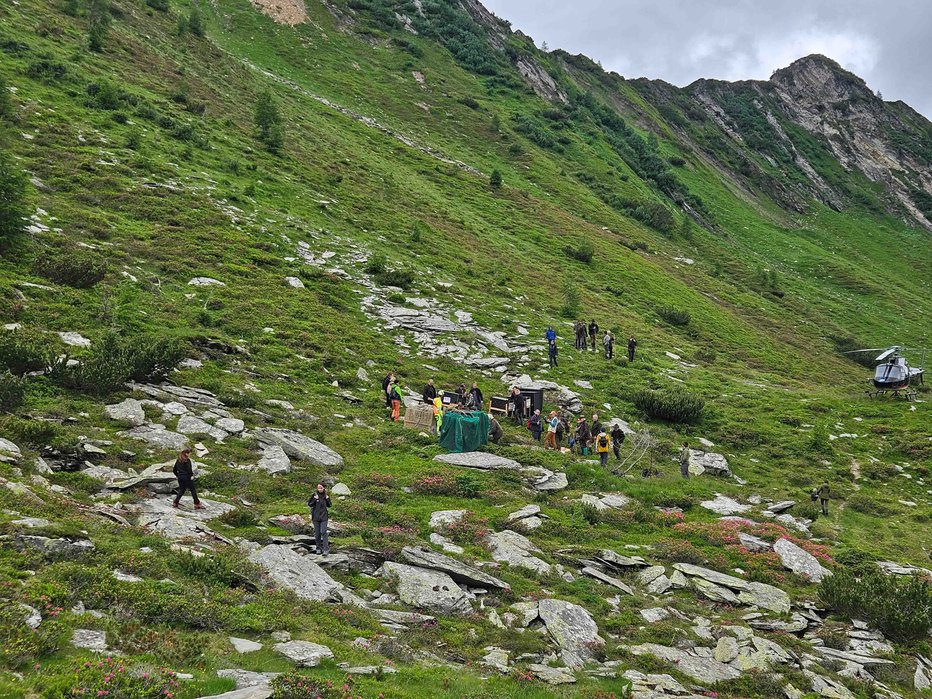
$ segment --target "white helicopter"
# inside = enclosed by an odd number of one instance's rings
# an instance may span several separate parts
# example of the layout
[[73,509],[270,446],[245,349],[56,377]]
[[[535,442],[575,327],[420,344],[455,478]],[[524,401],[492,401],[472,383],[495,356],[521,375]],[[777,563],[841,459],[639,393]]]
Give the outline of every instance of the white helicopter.
[[[879,396],[891,391],[897,397],[902,390],[905,398],[910,401],[917,393],[910,390],[910,385],[914,383],[923,384],[924,365],[925,355],[929,350],[925,348],[911,348],[895,345],[887,348],[879,348],[856,350],[844,353],[849,354],[868,352],[882,352],[873,360],[881,363],[876,366],[872,383],[873,389],[866,392],[869,397]],[[921,353],[920,363],[919,367],[911,367],[907,361],[904,353]]]

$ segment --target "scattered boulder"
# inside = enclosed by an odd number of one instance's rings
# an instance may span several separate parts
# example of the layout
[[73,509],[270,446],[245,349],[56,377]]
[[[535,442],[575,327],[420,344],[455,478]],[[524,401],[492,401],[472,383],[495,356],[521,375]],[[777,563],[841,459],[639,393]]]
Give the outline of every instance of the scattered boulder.
[[102,631],[85,629],[75,629],[72,634],[71,643],[74,647],[89,650],[100,653],[107,652],[106,633]]
[[633,655],[652,655],[675,665],[679,671],[700,682],[711,684],[740,677],[741,673],[738,669],[718,661],[713,658],[696,657],[682,650],[652,643],[647,643],[627,648]]
[[330,490],[330,494],[337,496],[350,496],[352,493],[351,489],[344,483],[336,483]]
[[59,332],[57,333],[62,342],[67,345],[84,348],[89,348],[91,345],[91,341],[87,338],[82,336],[79,332],[69,331],[67,332]]
[[493,532],[488,535],[487,540],[494,560],[507,563],[511,566],[523,567],[534,571],[540,574],[549,574],[553,568],[550,564],[531,554],[542,552],[533,543],[521,534],[508,530],[499,532]]
[[21,460],[22,456],[20,448],[12,442],[4,438],[0,438],[0,463],[17,463]]
[[307,557],[302,556],[289,547],[270,544],[249,553],[248,559],[264,568],[270,577],[277,585],[289,589],[301,598],[319,601],[346,601],[361,606],[366,606],[340,583],[331,578],[321,567]]
[[383,575],[388,579],[394,581],[400,600],[414,607],[434,611],[443,614],[470,614],[472,610],[467,594],[460,589],[448,574],[393,562],[386,562],[382,568]]
[[804,577],[813,582],[819,583],[823,577],[830,572],[821,566],[815,557],[787,539],[782,538],[774,543],[773,549],[780,557],[782,564],[788,569],[795,573]]
[[189,280],[188,285],[197,286],[226,286],[225,283],[216,279],[208,277],[196,277]]
[[430,542],[435,545],[441,547],[445,552],[457,554],[461,554],[465,553],[463,548],[445,537],[435,532],[432,532],[429,537]]
[[41,625],[42,619],[41,613],[36,609],[24,603],[19,603],[18,605],[23,612],[23,623],[31,629],[36,629]]
[[501,648],[489,646],[484,649],[488,653],[479,661],[480,664],[506,674],[510,671],[509,661],[510,651]]
[[443,528],[457,523],[468,515],[470,511],[464,510],[444,510],[431,513],[429,524],[430,529],[434,530]]
[[113,420],[123,422],[135,427],[141,426],[146,423],[146,418],[143,405],[139,400],[128,398],[121,402],[105,406],[105,411],[108,417]]
[[738,535],[740,543],[750,552],[763,552],[772,550],[772,544],[758,537],[741,532],[739,532]]
[[796,504],[795,501],[788,500],[790,501],[783,501],[776,503],[772,504],[765,509],[774,514],[779,514],[783,512],[792,508]]
[[272,445],[265,448],[257,465],[258,469],[266,472],[272,475],[291,472],[291,462],[288,456],[280,445]]
[[733,515],[746,512],[752,509],[750,505],[744,505],[729,497],[717,493],[714,499],[700,502],[700,506],[707,509],[722,515]]
[[323,659],[334,659],[334,654],[328,647],[307,641],[293,640],[282,643],[278,643],[273,646],[274,650],[288,658],[300,666],[305,667],[317,667]]
[[235,651],[241,654],[245,654],[258,651],[262,649],[263,645],[260,643],[246,639],[234,637],[230,637],[228,639],[233,646]]
[[276,428],[260,428],[252,431],[254,435],[263,443],[280,446],[289,457],[307,461],[313,465],[327,468],[343,466],[344,462],[341,456],[325,445],[302,434],[292,430]]
[[304,283],[300,278],[296,277],[289,276],[284,278],[287,285],[293,288],[300,289],[304,289],[305,287]]
[[691,564],[685,563],[674,563],[673,568],[691,577],[697,577],[712,583],[734,589],[739,590],[745,590],[749,588],[749,583],[741,579],[712,570]]
[[597,648],[603,645],[604,641],[598,634],[597,624],[587,610],[580,606],[566,601],[553,599],[541,599],[538,604],[538,613],[549,634],[560,648],[561,659],[570,668],[578,669],[588,662],[594,660]]
[[790,612],[791,606],[791,601],[787,593],[780,589],[768,584],[756,582],[748,582],[747,587],[739,592],[738,597],[742,603],[755,606],[780,614],[786,614]]
[[476,451],[472,452],[443,454],[434,457],[434,461],[436,461],[450,465],[485,470],[510,470],[519,471],[525,469],[519,462],[489,453]]
[[28,528],[42,528],[50,526],[52,524],[49,520],[42,518],[33,518],[30,517],[11,521],[12,525]]
[[123,436],[145,442],[158,448],[175,451],[179,451],[188,445],[189,441],[187,437],[174,431],[167,430],[164,425],[158,424],[145,424],[117,434]]
[[660,607],[654,608],[646,608],[640,610],[640,615],[649,623],[656,623],[665,620],[670,616],[670,612],[666,608]]
[[407,546],[401,550],[401,559],[414,566],[438,571],[447,574],[456,582],[475,587],[491,587],[506,590],[511,589],[508,584],[476,568],[427,548]]
[[95,545],[88,539],[71,540],[63,538],[54,539],[40,536],[17,535],[14,541],[15,545],[22,550],[28,548],[38,551],[51,558],[72,559],[81,558],[95,549]]
[[724,455],[716,453],[690,449],[689,452],[689,463],[688,468],[691,475],[699,476],[707,472],[714,476],[730,477],[732,474],[729,467],[728,461]]
[[558,668],[538,663],[529,664],[529,670],[535,677],[548,684],[552,685],[571,684],[576,682],[576,679],[571,672],[564,668]]
[[628,585],[614,577],[609,575],[598,569],[591,566],[586,566],[581,569],[581,573],[593,578],[633,596],[634,592]]
[[235,683],[236,689],[242,689],[250,687],[268,687],[272,679],[280,674],[272,672],[257,672],[240,669],[222,669],[217,671],[217,677],[232,679]]

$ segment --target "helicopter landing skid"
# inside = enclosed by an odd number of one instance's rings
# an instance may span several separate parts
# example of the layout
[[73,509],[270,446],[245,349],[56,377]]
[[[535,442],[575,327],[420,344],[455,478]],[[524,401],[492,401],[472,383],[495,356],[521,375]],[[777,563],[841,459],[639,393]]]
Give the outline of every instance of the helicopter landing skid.
[[894,398],[899,397],[902,391],[902,396],[908,402],[913,400],[917,394],[917,390],[910,390],[906,388],[900,389],[879,389],[869,390],[865,392],[868,398],[872,398],[884,396],[888,393],[893,393]]

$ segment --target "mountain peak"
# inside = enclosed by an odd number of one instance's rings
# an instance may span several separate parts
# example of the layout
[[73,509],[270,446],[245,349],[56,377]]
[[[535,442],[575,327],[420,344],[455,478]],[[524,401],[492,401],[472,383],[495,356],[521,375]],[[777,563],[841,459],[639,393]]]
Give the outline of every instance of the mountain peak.
[[805,94],[810,100],[814,98],[826,101],[836,101],[842,99],[848,99],[856,95],[874,95],[863,79],[847,70],[834,60],[821,54],[812,54],[796,60],[788,66],[773,72],[770,82],[792,93]]

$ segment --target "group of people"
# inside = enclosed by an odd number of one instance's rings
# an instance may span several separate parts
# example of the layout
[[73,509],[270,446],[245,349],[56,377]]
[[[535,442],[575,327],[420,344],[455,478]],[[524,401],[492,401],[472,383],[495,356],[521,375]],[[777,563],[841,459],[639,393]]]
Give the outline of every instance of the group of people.
[[[594,318],[587,324],[582,320],[574,321],[575,349],[580,350],[590,349],[595,352],[597,344],[597,337],[600,329]],[[545,336],[548,342],[548,353],[550,367],[558,366],[558,349],[556,341],[556,333],[552,326],[548,326]],[[614,355],[615,337],[607,328],[603,333],[601,341],[606,359],[612,359]],[[629,362],[633,362],[637,345],[637,342],[633,336],[628,338],[627,345],[627,356]]]

